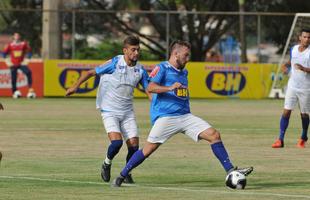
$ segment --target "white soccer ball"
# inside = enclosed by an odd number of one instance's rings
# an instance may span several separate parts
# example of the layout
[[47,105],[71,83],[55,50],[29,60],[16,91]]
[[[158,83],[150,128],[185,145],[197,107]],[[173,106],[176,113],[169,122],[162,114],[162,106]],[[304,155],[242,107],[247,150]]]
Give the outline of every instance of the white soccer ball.
[[226,177],[226,181],[225,179],[226,186],[232,189],[244,189],[246,185],[246,179],[245,175],[237,171],[234,171],[230,172]]

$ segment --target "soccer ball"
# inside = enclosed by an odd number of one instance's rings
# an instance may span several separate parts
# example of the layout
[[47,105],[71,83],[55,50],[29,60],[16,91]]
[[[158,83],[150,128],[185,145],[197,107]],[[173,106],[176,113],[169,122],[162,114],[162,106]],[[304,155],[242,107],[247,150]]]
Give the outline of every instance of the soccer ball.
[[246,179],[245,175],[237,171],[234,171],[230,172],[226,177],[226,181],[225,179],[226,186],[232,189],[244,189],[246,185]]

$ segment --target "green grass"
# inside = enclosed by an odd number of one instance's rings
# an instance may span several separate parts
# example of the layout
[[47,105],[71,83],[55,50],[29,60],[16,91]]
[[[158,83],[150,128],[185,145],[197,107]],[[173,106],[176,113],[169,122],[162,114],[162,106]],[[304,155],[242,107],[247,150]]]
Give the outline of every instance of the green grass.
[[[295,145],[301,131],[301,124],[297,108],[293,113],[283,149],[272,149],[271,144],[277,136],[279,119],[282,111],[283,100],[192,100],[191,105],[193,113],[205,119],[221,132],[222,138],[234,164],[240,166],[254,166],[255,170],[247,179],[248,183],[246,189],[242,191],[228,190],[224,185],[225,173],[217,160],[214,156],[207,142],[202,141],[197,143],[183,135],[177,135],[170,140],[140,166],[133,171],[134,178],[137,184],[116,189],[101,181],[100,174],[100,167],[109,143],[101,121],[100,113],[95,108],[95,99],[89,98],[49,98],[32,100],[22,99],[15,100],[8,98],[0,98],[0,102],[4,104],[5,110],[0,111],[0,149],[3,154],[0,169],[0,200],[10,200],[29,199],[33,200],[84,199],[168,199],[214,199],[221,200],[228,199],[232,200],[267,199],[310,199],[310,147],[305,149],[297,149]],[[140,132],[142,146],[150,129],[149,116],[149,103],[143,99],[135,99],[135,108]],[[116,176],[124,165],[127,148],[123,148],[113,162],[112,177]]]

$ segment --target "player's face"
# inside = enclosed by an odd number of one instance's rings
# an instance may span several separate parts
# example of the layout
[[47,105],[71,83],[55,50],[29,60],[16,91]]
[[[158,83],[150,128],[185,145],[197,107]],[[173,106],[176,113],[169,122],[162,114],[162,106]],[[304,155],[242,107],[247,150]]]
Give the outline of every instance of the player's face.
[[310,45],[310,33],[306,32],[302,32],[302,33],[299,38],[300,40],[301,45],[306,47]]
[[137,62],[137,61],[139,57],[140,52],[140,48],[139,45],[129,45],[123,48],[123,52],[126,58],[127,57],[128,59],[129,60],[134,63]]
[[188,47],[184,46],[180,47],[176,52],[176,61],[179,66],[180,69],[183,69],[188,61],[189,61],[190,57],[190,49]]
[[19,33],[14,33],[13,38],[14,41],[19,41],[20,39],[21,38]]

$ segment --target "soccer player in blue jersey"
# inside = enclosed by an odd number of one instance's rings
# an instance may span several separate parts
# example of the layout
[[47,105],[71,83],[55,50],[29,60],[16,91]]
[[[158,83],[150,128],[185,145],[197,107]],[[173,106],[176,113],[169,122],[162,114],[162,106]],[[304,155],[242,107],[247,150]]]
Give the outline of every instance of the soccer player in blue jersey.
[[[97,92],[96,107],[100,109],[103,122],[106,131],[111,142],[108,148],[105,160],[103,162],[101,172],[102,179],[106,182],[110,182],[110,177],[112,161],[119,151],[123,143],[123,139],[126,141],[128,152],[126,159],[127,162],[131,157],[139,148],[139,144],[138,131],[133,106],[133,96],[134,88],[140,83],[145,90],[148,84],[148,73],[143,69],[142,65],[137,62],[139,56],[140,50],[139,46],[140,42],[139,38],[134,36],[129,36],[124,40],[123,47],[123,51],[124,55],[120,55],[116,56],[107,62],[93,69],[82,75],[74,85],[67,90],[66,97],[76,92],[80,85],[91,77],[98,75],[100,76],[100,81]],[[134,182],[131,175],[127,174],[125,178],[125,182],[130,183]]]
[[189,61],[190,55],[190,43],[183,41],[174,41],[170,47],[170,55],[169,60],[158,64],[153,70],[150,75],[150,80],[148,90],[152,95],[151,112],[151,119],[153,126],[148,137],[147,141],[142,149],[135,152],[135,153],[127,163],[117,178],[113,180],[112,186],[116,187],[120,187],[131,170],[138,166],[158,148],[162,144],[175,134],[182,133],[193,139],[194,141],[205,140],[209,142],[214,153],[221,163],[227,173],[236,170],[246,175],[250,174],[254,167],[243,168],[243,169],[235,167],[232,164],[221,140],[220,133],[209,125],[206,121],[190,113],[189,99],[188,82],[187,76],[188,72],[185,68],[186,63]]

